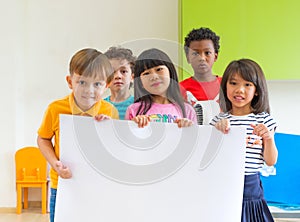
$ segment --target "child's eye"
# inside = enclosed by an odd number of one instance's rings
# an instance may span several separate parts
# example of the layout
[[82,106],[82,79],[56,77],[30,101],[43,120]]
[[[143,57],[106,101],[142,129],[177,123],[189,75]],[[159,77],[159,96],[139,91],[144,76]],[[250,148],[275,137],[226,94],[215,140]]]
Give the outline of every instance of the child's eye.
[[193,50],[192,55],[195,56],[199,55],[199,53],[195,51],[194,52]]
[[161,67],[159,67],[155,70],[159,72],[163,70],[163,68]]
[[126,70],[121,70],[121,73],[124,74],[128,73],[128,71]]
[[81,80],[79,82],[80,85],[84,85],[85,83],[85,81]]
[[232,85],[236,85],[236,82],[234,81],[229,81],[229,84]]
[[205,55],[211,55],[213,53],[209,51],[207,51],[206,50]]
[[145,76],[151,74],[148,72],[144,72],[139,75],[141,76]]
[[106,84],[105,83],[105,82],[96,82],[95,85],[97,87],[101,87]]
[[245,86],[249,86],[247,87],[254,85],[251,83],[246,83]]

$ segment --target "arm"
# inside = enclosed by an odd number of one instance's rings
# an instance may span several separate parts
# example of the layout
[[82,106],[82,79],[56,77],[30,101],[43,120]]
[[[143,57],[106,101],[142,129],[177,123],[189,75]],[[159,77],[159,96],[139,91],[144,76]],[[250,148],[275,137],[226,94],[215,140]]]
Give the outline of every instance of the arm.
[[267,165],[270,166],[274,165],[277,162],[278,152],[275,142],[274,137],[274,130],[270,131],[264,124],[260,124],[256,125],[252,124],[251,125],[253,128],[253,133],[257,135],[258,136],[262,137],[263,141],[264,151],[263,153],[264,159]]
[[54,149],[51,139],[41,138],[43,137],[38,136],[37,141],[37,143],[41,151],[41,152],[51,166],[58,174],[61,178],[66,178],[64,179],[71,178],[72,175],[70,169],[62,164],[57,157],[54,151]]

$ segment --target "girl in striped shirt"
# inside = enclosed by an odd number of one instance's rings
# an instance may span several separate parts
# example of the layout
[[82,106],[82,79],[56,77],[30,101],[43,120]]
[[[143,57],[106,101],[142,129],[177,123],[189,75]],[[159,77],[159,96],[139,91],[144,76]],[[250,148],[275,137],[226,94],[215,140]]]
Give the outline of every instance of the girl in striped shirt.
[[220,107],[223,112],[211,120],[210,124],[214,126],[225,134],[229,132],[230,127],[239,126],[244,126],[247,132],[246,139],[246,152],[245,175],[242,214],[241,222],[269,222],[274,221],[264,198],[262,185],[260,179],[260,170],[265,162],[267,165],[271,166],[275,164],[277,160],[278,153],[274,139],[274,134],[277,124],[270,115],[270,111],[267,87],[265,76],[260,66],[255,62],[249,59],[241,59],[236,61],[232,61],[227,67],[222,78],[220,92]]

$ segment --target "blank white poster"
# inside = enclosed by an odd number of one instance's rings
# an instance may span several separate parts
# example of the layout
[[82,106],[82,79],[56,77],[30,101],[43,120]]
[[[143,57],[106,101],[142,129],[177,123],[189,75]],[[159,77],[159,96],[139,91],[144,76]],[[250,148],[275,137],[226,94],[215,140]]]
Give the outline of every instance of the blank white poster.
[[71,179],[59,179],[56,203],[55,222],[73,221],[72,222],[95,221],[114,222],[118,221],[127,222],[200,222],[218,222],[223,221],[240,222],[241,216],[244,176],[245,146],[245,128],[232,128],[228,134],[223,134],[211,126],[195,126],[184,128],[178,128],[176,124],[168,123],[152,123],[144,128],[138,128],[134,122],[121,120],[106,120],[98,123],[93,118],[67,115],[60,115],[60,151],[61,161],[71,169],[73,175]]

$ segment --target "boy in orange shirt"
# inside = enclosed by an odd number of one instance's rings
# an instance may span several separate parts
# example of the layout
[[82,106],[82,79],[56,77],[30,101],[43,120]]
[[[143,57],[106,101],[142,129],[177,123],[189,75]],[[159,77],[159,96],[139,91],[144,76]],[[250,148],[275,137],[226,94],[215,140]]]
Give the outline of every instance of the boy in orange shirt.
[[106,88],[106,84],[107,78],[114,72],[107,57],[95,49],[87,48],[79,51],[73,56],[70,62],[69,69],[70,74],[66,78],[69,87],[72,91],[72,93],[65,97],[55,101],[50,104],[45,112],[43,121],[38,131],[37,143],[42,153],[51,166],[50,173],[51,190],[50,205],[50,222],[54,222],[56,195],[58,183],[58,177],[66,179],[71,178],[72,174],[69,168],[62,163],[59,159],[59,115],[64,114],[88,116],[94,117],[98,120],[102,120],[111,118],[118,119],[118,112],[115,107],[101,98]]

